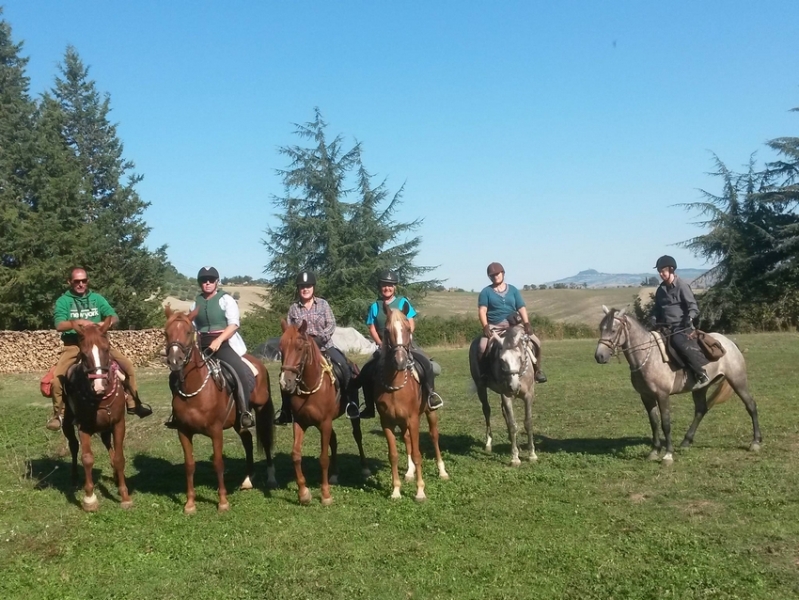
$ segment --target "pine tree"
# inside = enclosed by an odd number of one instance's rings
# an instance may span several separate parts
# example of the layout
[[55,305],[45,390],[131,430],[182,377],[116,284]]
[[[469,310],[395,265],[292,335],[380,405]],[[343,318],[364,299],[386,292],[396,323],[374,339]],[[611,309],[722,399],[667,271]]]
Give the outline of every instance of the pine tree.
[[[311,141],[311,147],[287,146],[279,150],[291,161],[287,169],[277,171],[283,180],[286,195],[274,198],[280,225],[266,230],[264,244],[272,258],[264,271],[270,275],[270,305],[274,311],[285,313],[295,291],[294,278],[302,269],[315,271],[318,279],[317,294],[328,299],[339,323],[343,325],[363,322],[368,304],[374,300],[378,273],[384,269],[397,270],[404,284],[433,269],[415,264],[421,241],[420,237],[403,238],[419,226],[420,219],[407,223],[395,221],[394,214],[401,201],[402,188],[390,198],[385,182],[373,187],[371,176],[362,163],[362,145],[358,143],[344,151],[341,135],[329,142],[326,136],[326,124],[317,108],[313,121],[297,126],[295,133],[302,139]],[[418,300],[436,281],[418,281],[402,289]]]

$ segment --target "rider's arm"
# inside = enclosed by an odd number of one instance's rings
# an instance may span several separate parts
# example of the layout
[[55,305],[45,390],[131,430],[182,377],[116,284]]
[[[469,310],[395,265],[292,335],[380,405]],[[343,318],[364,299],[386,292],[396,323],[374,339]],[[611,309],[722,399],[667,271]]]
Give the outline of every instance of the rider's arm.
[[522,323],[526,325],[529,325],[529,319],[528,314],[526,308],[526,306],[522,306],[517,310],[520,315],[522,319]]
[[383,343],[380,337],[374,324],[373,323],[368,326],[370,335],[373,341],[379,346]]
[[483,328],[488,324],[487,318],[487,314],[488,306],[478,306],[478,316],[480,323]]
[[326,344],[331,339],[336,327],[335,317],[328,303],[323,300],[319,299],[317,300],[323,302],[324,324],[323,329],[317,334],[317,338],[322,345]]
[[681,280],[681,291],[683,308],[689,319],[692,321],[699,316],[699,312],[698,305],[695,299],[695,297],[688,283]]
[[209,348],[214,352],[218,351],[222,343],[229,340],[238,331],[240,320],[240,313],[236,301],[231,296],[227,295],[220,300],[220,306],[224,311],[227,323],[227,325],[217,337],[209,344]]

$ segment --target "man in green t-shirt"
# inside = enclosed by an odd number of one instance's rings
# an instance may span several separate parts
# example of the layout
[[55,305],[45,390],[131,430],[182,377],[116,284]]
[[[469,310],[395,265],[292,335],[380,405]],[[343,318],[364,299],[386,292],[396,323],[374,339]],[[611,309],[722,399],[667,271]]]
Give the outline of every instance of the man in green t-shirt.
[[[64,345],[55,368],[52,384],[52,395],[54,415],[45,426],[50,430],[57,431],[61,427],[64,413],[63,382],[69,368],[78,361],[79,352],[76,325],[100,324],[107,317],[112,317],[112,326],[118,322],[118,316],[105,298],[99,294],[89,290],[89,281],[85,269],[77,267],[71,269],[68,281],[70,289],[57,299],[54,311],[54,319],[56,330],[61,333],[61,338]],[[130,393],[127,409],[129,414],[135,414],[142,418],[152,414],[151,408],[139,400],[137,383],[132,362],[121,352],[112,347],[110,351],[112,359],[116,361],[127,376],[124,385]]]

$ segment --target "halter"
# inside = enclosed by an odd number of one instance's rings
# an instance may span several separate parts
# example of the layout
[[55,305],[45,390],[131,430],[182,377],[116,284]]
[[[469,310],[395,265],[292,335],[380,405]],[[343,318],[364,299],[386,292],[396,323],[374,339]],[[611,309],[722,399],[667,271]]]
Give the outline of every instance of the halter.
[[308,358],[311,355],[310,344],[314,342],[307,341],[303,341],[300,360],[296,366],[289,366],[281,365],[281,372],[290,372],[295,374],[297,382],[296,394],[301,395],[311,395],[319,391],[323,384],[325,372],[329,375],[331,382],[333,382],[334,378],[332,365],[323,359],[321,362],[321,370],[318,383],[312,390],[303,389],[304,382],[303,378],[304,370],[307,364]]
[[[384,389],[393,392],[403,389],[407,383],[408,379],[408,373],[414,368],[415,364],[410,347],[410,341],[406,344],[391,345],[388,341],[385,345],[387,350],[390,350],[394,355],[398,349],[405,349],[408,356],[408,364],[404,370],[404,376],[402,384],[398,386],[389,385],[382,380],[380,382]],[[385,339],[389,340],[391,336],[386,336]]]
[[181,389],[181,385],[185,382],[184,370],[189,363],[194,349],[197,345],[196,340],[196,336],[192,334],[190,343],[185,344],[177,340],[167,343],[167,355],[172,347],[179,349],[184,354],[184,358],[179,370],[173,372],[178,372],[179,384],[176,388],[177,393],[184,398],[191,398],[199,394],[205,387],[210,378],[211,369],[206,366],[210,357],[202,356],[202,364],[207,368],[205,377],[202,383],[198,389],[191,393],[186,393]]

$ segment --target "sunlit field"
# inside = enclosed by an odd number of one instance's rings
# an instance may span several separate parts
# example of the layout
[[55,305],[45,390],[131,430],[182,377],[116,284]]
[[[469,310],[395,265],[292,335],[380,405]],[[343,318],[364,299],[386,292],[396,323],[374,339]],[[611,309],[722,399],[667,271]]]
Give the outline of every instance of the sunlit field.
[[[748,361],[752,391],[758,403],[764,440],[762,451],[750,454],[751,422],[737,397],[710,411],[699,429],[694,447],[677,452],[672,467],[647,461],[649,426],[639,398],[633,392],[626,363],[595,364],[593,340],[547,341],[544,366],[551,381],[538,387],[533,421],[539,461],[510,468],[507,436],[497,397],[492,395],[494,452],[483,451],[484,423],[478,400],[471,390],[465,348],[433,351],[444,370],[437,383],[446,404],[441,413],[441,444],[451,481],[438,480],[428,436],[423,433],[427,503],[416,504],[412,482],[403,487],[403,499],[392,502],[386,444],[376,421],[364,421],[366,449],[373,475],[363,481],[348,421],[339,419],[340,485],[333,487],[334,505],[325,508],[319,503],[318,433],[307,435],[303,465],[315,499],[309,508],[298,504],[290,459],[291,429],[278,428],[276,447],[278,490],[267,491],[265,462],[258,462],[254,491],[237,491],[244,470],[243,451],[235,433],[225,434],[226,477],[232,510],[219,515],[209,439],[196,439],[198,508],[194,516],[184,516],[185,486],[182,451],[175,432],[163,428],[170,401],[165,370],[142,373],[142,396],[156,408],[154,417],[128,420],[127,470],[134,506],[129,512],[120,508],[107,455],[97,451],[100,512],[86,515],[80,507],[81,492],[70,483],[69,461],[62,436],[44,430],[50,404],[38,394],[37,375],[0,375],[0,598],[564,598],[786,598],[799,596],[799,429],[797,422],[799,335],[737,336]],[[690,395],[676,398],[672,411],[674,439],[678,444],[694,415]]]

